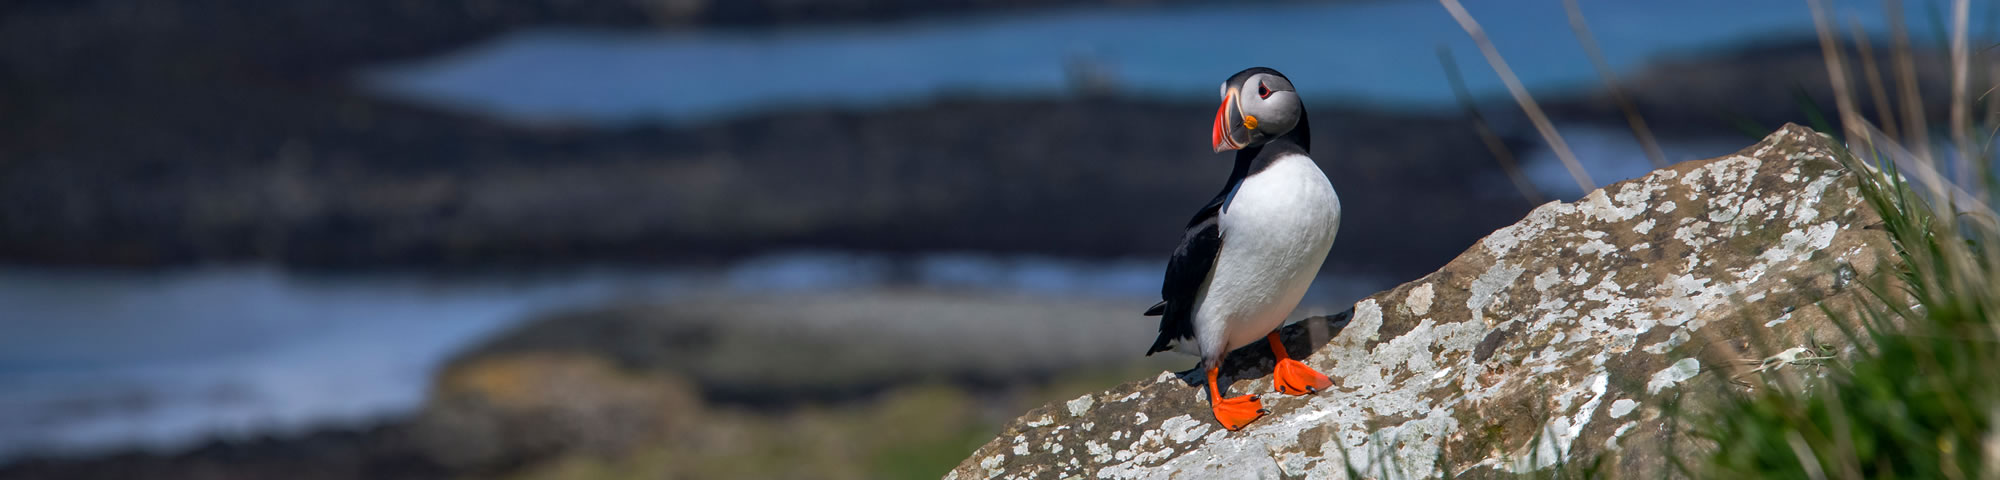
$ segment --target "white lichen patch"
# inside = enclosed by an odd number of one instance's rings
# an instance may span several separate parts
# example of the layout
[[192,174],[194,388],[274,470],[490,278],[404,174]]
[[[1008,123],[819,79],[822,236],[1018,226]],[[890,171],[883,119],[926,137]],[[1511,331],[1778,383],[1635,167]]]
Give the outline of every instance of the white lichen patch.
[[1096,463],[1104,463],[1108,461],[1112,458],[1112,450],[1106,445],[1093,440],[1087,440],[1085,443],[1086,453],[1092,456],[1092,461]]
[[1590,239],[1585,243],[1577,247],[1577,252],[1581,254],[1598,255],[1603,255],[1616,252],[1620,249],[1616,246],[1598,239]]
[[1655,354],[1662,354],[1666,353],[1690,340],[1691,336],[1686,328],[1675,328],[1669,335],[1667,339],[1644,348],[1644,352]]
[[1614,401],[1609,412],[1610,417],[1615,419],[1620,418],[1630,413],[1638,407],[1638,402],[1628,399],[1620,399]]
[[1727,187],[1733,190],[1742,190],[1747,188],[1753,180],[1758,168],[1762,166],[1762,161],[1756,158],[1738,155],[1711,162],[1701,168],[1691,171],[1688,176],[1683,178],[1682,184],[1691,187],[1698,187],[1696,180],[1701,176],[1697,174],[1704,172],[1713,177],[1712,184]]
[[1067,410],[1074,416],[1082,416],[1087,413],[1094,403],[1093,395],[1086,394],[1066,403]]
[[1167,419],[1162,424],[1160,429],[1166,432],[1167,437],[1176,443],[1186,443],[1196,439],[1209,432],[1212,427],[1207,423],[1187,415],[1183,415]]
[[[1676,229],[1671,237],[1699,251],[1701,246],[1708,244],[1711,240],[1706,231],[1711,224],[1706,221],[1693,220],[1686,225]],[[1684,217],[1683,221],[1690,221]]]
[[1552,467],[1563,458],[1565,449],[1557,439],[1557,431],[1566,428],[1567,418],[1558,418],[1542,428],[1539,434],[1530,438],[1526,444],[1512,454],[1499,459],[1499,464],[1504,465],[1507,471],[1518,474],[1528,473]]
[[1562,281],[1562,277],[1554,267],[1549,267],[1532,279],[1532,285],[1538,291],[1545,291],[1559,282]]
[[1497,230],[1482,240],[1481,245],[1496,257],[1505,255],[1521,242],[1526,235],[1536,234],[1550,226],[1557,217],[1574,212],[1577,207],[1557,201],[1551,201],[1540,206],[1533,210],[1520,222]]
[[988,479],[1005,472],[998,471],[998,467],[1005,461],[1006,457],[1004,454],[998,454],[982,460],[980,463],[981,467],[989,470]]
[[1610,451],[1619,451],[1623,449],[1618,442],[1622,438],[1631,430],[1638,425],[1639,421],[1629,421],[1619,426],[1611,435],[1606,438],[1605,445],[1606,449]]
[[1669,187],[1663,183],[1654,181],[1625,182],[1614,198],[1601,189],[1587,194],[1577,202],[1578,212],[1589,219],[1602,222],[1621,222],[1632,219],[1649,207],[1648,203],[1655,194]]
[[1780,238],[1778,247],[1764,251],[1763,258],[1773,262],[1786,260],[1796,256],[1803,256],[1817,250],[1823,249],[1829,246],[1839,227],[1836,222],[1828,221],[1811,227],[1803,231],[1793,230],[1783,233]]
[[1647,384],[1647,393],[1656,394],[1663,389],[1673,386],[1698,374],[1700,364],[1697,359],[1690,357],[1676,362],[1670,366],[1655,373]]
[[1524,272],[1523,268],[1500,262],[1494,265],[1473,282],[1469,289],[1469,294],[1466,306],[1475,322],[1484,322],[1483,312],[1488,305],[1492,304],[1501,291],[1507,288]]
[[1434,298],[1434,292],[1432,284],[1428,283],[1424,283],[1411,290],[1405,301],[1405,306],[1413,314],[1419,316],[1426,315],[1429,311]]
[[[1509,454],[1488,459],[1481,464],[1500,466],[1506,470],[1519,473],[1548,468],[1568,456],[1576,440],[1593,416],[1606,393],[1609,375],[1601,370],[1593,370],[1593,375],[1584,384],[1560,390],[1551,398],[1553,413],[1557,415],[1545,423],[1534,438],[1524,439],[1523,445]],[[1576,405],[1577,397],[1588,394],[1589,398],[1580,405]]]

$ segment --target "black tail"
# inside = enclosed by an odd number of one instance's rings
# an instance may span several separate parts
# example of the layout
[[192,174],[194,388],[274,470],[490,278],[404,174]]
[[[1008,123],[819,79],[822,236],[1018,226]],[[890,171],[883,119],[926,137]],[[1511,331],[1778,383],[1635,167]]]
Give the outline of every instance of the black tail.
[[1193,339],[1193,326],[1191,320],[1192,314],[1185,308],[1170,308],[1169,302],[1163,301],[1146,310],[1146,316],[1161,316],[1159,335],[1146,353],[1147,355],[1172,349],[1171,345],[1176,339]]

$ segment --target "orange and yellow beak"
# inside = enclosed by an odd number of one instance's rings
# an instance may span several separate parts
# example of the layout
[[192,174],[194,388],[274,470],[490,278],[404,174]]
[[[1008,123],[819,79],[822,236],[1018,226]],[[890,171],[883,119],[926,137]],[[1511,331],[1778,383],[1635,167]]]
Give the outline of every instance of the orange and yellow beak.
[[1245,142],[1236,138],[1234,127],[1243,121],[1239,120],[1240,114],[1235,107],[1238,90],[1230,87],[1225,94],[1222,103],[1218,108],[1213,126],[1211,139],[1213,151],[1218,152],[1242,149]]

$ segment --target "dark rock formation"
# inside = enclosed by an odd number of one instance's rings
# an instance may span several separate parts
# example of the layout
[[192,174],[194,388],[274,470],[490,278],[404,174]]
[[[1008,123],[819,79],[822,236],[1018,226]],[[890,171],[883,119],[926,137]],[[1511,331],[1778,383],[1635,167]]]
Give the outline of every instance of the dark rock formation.
[[[1809,122],[1814,114],[1837,121],[1836,98],[1827,70],[1821,45],[1811,37],[1755,42],[1738,49],[1652,58],[1642,68],[1619,75],[1619,86],[1656,134],[1669,138],[1743,134],[1748,138],[1788,122]],[[1874,100],[1857,45],[1851,42],[1841,44],[1857,109],[1876,123],[1902,118],[1901,80],[1897,77],[1887,39],[1875,39],[1871,47],[1893,115],[1883,116]],[[1949,61],[1946,48],[1925,41],[1911,51],[1920,108],[1931,125],[1942,125],[1950,112]],[[1606,90],[1598,89],[1579,95],[1544,95],[1543,108],[1558,122],[1625,126],[1624,113]],[[1972,71],[1985,71],[1995,57],[1982,55],[1973,58]],[[1513,103],[1502,103],[1489,108],[1512,117]]]
[[[1030,411],[960,465],[948,478],[1344,478],[1354,474],[1372,478],[1498,478],[1565,465],[1611,477],[1647,477],[1665,472],[1667,448],[1700,448],[1673,433],[1678,423],[1662,413],[1665,405],[1739,387],[1731,381],[1754,371],[1802,370],[1797,360],[1841,353],[1847,343],[1817,304],[1839,309],[1869,294],[1856,279],[1874,279],[1889,244],[1875,213],[1859,198],[1853,176],[1830,156],[1834,144],[1806,128],[1789,126],[1735,155],[1681,164],[1595,191],[1575,203],[1549,203],[1518,223],[1498,230],[1437,272],[1361,301],[1348,314],[1310,319],[1284,329],[1293,352],[1311,352],[1304,361],[1335,378],[1336,389],[1308,397],[1265,396],[1273,415],[1233,434],[1214,425],[1202,392],[1167,374]],[[1231,355],[1228,378],[1236,392],[1270,392],[1268,348],[1254,344]]]
[[[52,102],[20,128],[0,131],[0,261],[153,265],[222,260],[263,260],[303,266],[458,265],[713,260],[786,248],[831,248],[893,253],[944,250],[1094,256],[1165,256],[1187,215],[1219,189],[1230,165],[1202,145],[1213,106],[1117,100],[963,101],[874,112],[801,111],[685,128],[539,130],[429,112],[346,94],[308,93],[253,84],[223,91],[204,87],[151,99],[110,94],[77,103]],[[1350,208],[1346,226],[1357,231],[1392,228],[1403,235],[1344,239],[1332,256],[1334,266],[1406,277],[1430,271],[1467,243],[1532,207],[1509,188],[1467,122],[1367,111],[1317,110],[1319,157]],[[1421,209],[1425,216],[1400,215],[1401,209]]]

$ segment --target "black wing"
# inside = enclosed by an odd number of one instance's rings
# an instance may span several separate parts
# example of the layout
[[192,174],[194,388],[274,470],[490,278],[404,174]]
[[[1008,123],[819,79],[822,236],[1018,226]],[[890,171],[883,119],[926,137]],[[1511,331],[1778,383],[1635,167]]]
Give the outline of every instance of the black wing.
[[1189,222],[1182,241],[1169,261],[1162,287],[1163,301],[1147,310],[1147,316],[1162,316],[1158,336],[1147,355],[1169,349],[1175,339],[1192,339],[1194,335],[1193,316],[1199,290],[1209,277],[1222,244],[1221,232],[1218,221],[1219,215],[1234,189],[1232,185],[1201,209]]

